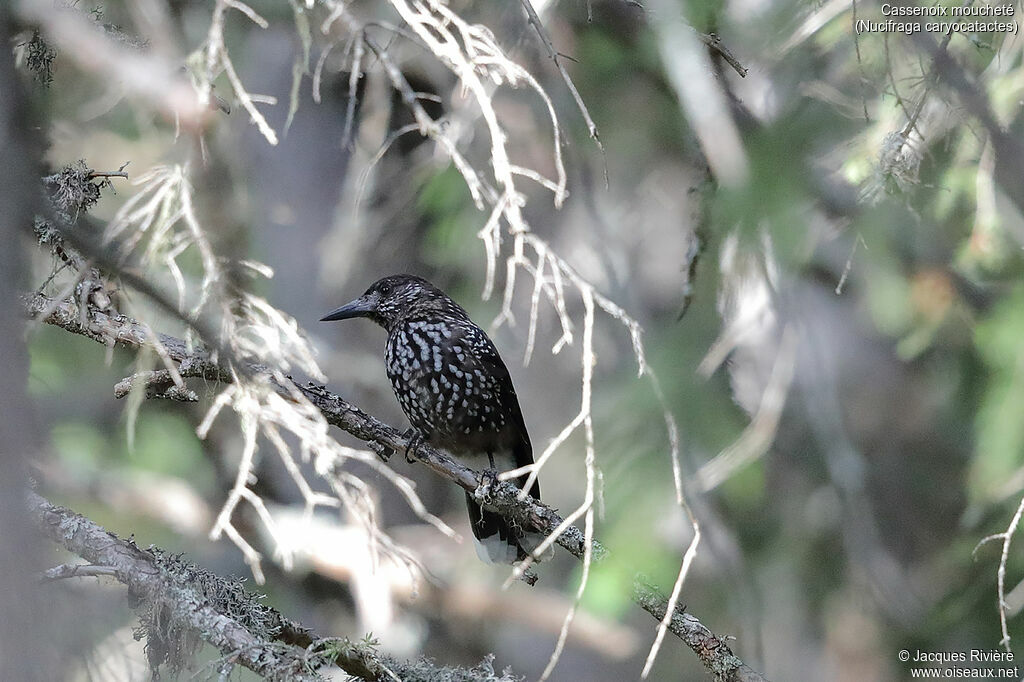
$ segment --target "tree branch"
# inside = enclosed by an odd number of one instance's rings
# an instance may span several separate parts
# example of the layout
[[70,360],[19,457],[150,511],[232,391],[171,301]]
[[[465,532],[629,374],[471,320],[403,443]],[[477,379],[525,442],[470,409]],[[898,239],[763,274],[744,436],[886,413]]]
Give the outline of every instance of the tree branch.
[[[472,494],[485,507],[520,525],[528,525],[545,534],[559,533],[556,542],[578,559],[583,559],[585,548],[584,532],[575,526],[564,524],[564,519],[547,505],[530,497],[520,498],[520,490],[509,481],[482,480],[479,474],[448,455],[426,444],[421,444],[411,455],[436,474],[453,482]],[[89,307],[83,311],[73,300],[55,301],[38,293],[23,297],[26,308],[31,317],[49,312],[45,322],[105,344],[135,349],[151,346],[153,336],[145,326],[126,316]],[[322,413],[327,421],[368,444],[385,459],[394,451],[405,451],[410,442],[399,430],[373,417],[322,385],[296,383],[292,386],[277,386],[282,395],[290,398],[295,387]],[[696,617],[677,607],[669,629],[693,650],[716,680],[743,682],[765,679],[736,657],[722,638],[715,637]],[[230,373],[211,360],[210,354],[202,348],[190,350],[182,340],[160,334],[156,335],[171,359],[180,364],[178,371],[182,377],[201,377],[212,380],[231,381]],[[639,580],[632,595],[633,601],[659,621],[664,617],[666,603],[660,592]],[[592,549],[594,562],[606,559],[609,552],[595,540]],[[85,557],[94,563],[109,565],[106,561]]]
[[[685,612],[685,607],[676,608],[668,625],[668,630],[684,641],[697,655],[707,670],[713,674],[715,681],[728,682],[765,682],[765,678],[759,673],[748,666],[732,653],[727,644],[728,637],[717,637],[694,616]],[[633,600],[659,620],[664,617],[668,601],[657,588],[649,583],[641,576],[637,576],[634,581]]]
[[289,619],[241,587],[239,581],[224,579],[154,547],[142,549],[131,540],[121,539],[85,517],[65,507],[56,506],[34,492],[28,492],[29,515],[40,532],[69,551],[91,562],[92,566],[59,566],[46,572],[43,579],[52,580],[80,575],[107,575],[122,583],[150,617],[142,616],[149,640],[147,651],[152,665],[154,648],[166,652],[168,644],[177,646],[171,637],[183,640],[199,637],[220,650],[227,664],[239,664],[268,679],[300,682],[324,680],[316,671],[334,663],[352,678],[372,682],[400,679],[446,679],[462,682],[519,682],[510,672],[495,674],[489,656],[475,668],[440,668],[424,657],[407,663],[378,654],[373,642],[352,642],[347,639],[316,637],[309,629]]
[[[28,492],[31,518],[38,529],[51,540],[90,562],[113,569],[113,577],[126,586],[132,596],[151,604],[164,605],[171,609],[170,617],[178,622],[186,624],[211,644],[232,657],[234,661],[266,677],[279,677],[287,672],[295,681],[318,679],[303,649],[291,642],[310,644],[313,640],[305,629],[251,598],[215,608],[207,597],[197,592],[195,575],[187,576],[162,553],[139,548],[134,542],[118,538],[90,520],[66,508],[54,505],[34,492]],[[254,633],[237,618],[228,617],[225,612],[251,614],[255,605],[261,610],[266,629],[263,637]],[[237,599],[242,590],[230,587],[227,582],[206,574],[210,578],[223,581],[218,596],[228,599],[231,594]],[[345,668],[345,660],[338,663]]]

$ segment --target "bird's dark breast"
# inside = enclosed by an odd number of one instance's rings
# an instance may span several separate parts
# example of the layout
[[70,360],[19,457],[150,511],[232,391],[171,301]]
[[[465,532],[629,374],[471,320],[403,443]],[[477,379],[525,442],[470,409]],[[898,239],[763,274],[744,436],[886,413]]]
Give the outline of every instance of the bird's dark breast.
[[485,333],[468,320],[438,320],[429,318],[409,320],[398,325],[390,332],[386,348],[386,368],[397,398],[410,423],[433,445],[447,449],[454,454],[495,452],[514,448],[517,436],[514,418],[507,413],[509,396],[519,410],[518,402],[506,369]]

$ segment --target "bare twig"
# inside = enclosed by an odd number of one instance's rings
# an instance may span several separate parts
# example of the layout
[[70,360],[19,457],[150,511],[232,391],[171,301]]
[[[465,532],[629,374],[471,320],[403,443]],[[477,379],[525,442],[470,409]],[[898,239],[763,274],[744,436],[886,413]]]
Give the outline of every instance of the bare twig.
[[999,541],[1001,545],[1001,552],[997,572],[997,585],[998,607],[1002,637],[999,643],[1005,648],[1007,652],[1011,652],[1010,644],[1011,638],[1008,631],[1007,616],[1007,606],[1005,586],[1005,577],[1010,547],[1014,536],[1019,527],[1024,511],[1024,498],[1022,498],[1006,530],[1000,533],[987,536],[978,542],[972,554],[976,554],[981,546],[991,541]]
[[748,71],[723,42],[720,37],[715,33],[705,33],[696,31],[699,38],[704,44],[720,56],[742,77],[746,77]]
[[207,36],[204,80],[200,83],[200,100],[208,105],[211,95],[213,81],[219,68],[223,70],[242,106],[250,116],[252,121],[270,145],[278,144],[278,137],[265,118],[255,107],[255,98],[244,87],[225,46],[223,33],[226,12],[230,8],[240,11],[262,28],[267,28],[267,22],[244,3],[239,0],[217,0],[211,19],[210,28]]
[[46,582],[54,581],[74,577],[117,577],[117,569],[111,566],[104,566],[88,564],[62,564],[46,570],[41,577],[41,581]]
[[520,0],[527,14],[528,21],[532,25],[550,57],[554,63],[571,94],[587,126],[589,134],[603,152],[603,146],[600,141],[598,129],[591,116],[588,109],[571,78],[559,58],[561,55],[555,49],[553,43],[530,0]]
[[175,383],[174,376],[169,369],[136,373],[123,379],[114,386],[114,397],[120,399],[127,397],[133,389],[140,387],[144,390],[146,398],[162,398],[184,402],[198,402],[199,398],[195,392]]
[[128,179],[128,174],[123,170],[128,164],[124,164],[118,171],[106,172],[93,170],[89,172],[88,177],[89,179],[102,178],[111,178],[116,177]]
[[848,257],[844,265],[840,278],[834,291],[835,295],[841,295],[848,278],[851,271],[854,258],[858,245],[863,245],[866,250],[867,247],[862,235],[858,232],[850,249]]
[[883,40],[883,44],[886,63],[886,73],[891,85],[895,97],[897,102],[909,121],[911,114],[906,104],[906,100],[901,94],[895,78],[889,44],[889,35],[884,33]]

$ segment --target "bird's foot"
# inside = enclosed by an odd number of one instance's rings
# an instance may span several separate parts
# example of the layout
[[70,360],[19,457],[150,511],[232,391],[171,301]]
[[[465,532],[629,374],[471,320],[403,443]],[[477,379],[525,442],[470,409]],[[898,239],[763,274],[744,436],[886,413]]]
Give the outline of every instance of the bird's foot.
[[415,463],[419,458],[418,454],[420,446],[424,443],[425,438],[423,433],[414,428],[411,428],[402,434],[407,440],[407,444],[405,450],[405,458],[408,463]]
[[537,571],[531,570],[528,568],[523,568],[522,570],[518,571],[520,580],[530,587],[534,587],[540,577],[538,576]]
[[378,456],[383,462],[387,463],[392,455],[395,453],[395,449],[385,445],[376,441],[368,441],[367,444]]
[[478,489],[484,497],[490,497],[493,492],[493,489],[498,480],[498,471],[493,468],[488,468],[481,471],[480,483]]

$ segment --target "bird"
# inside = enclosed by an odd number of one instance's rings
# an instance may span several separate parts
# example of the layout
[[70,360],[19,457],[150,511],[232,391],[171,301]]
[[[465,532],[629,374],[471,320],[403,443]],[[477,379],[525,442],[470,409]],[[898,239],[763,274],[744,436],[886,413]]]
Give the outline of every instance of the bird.
[[[358,298],[323,316],[321,322],[365,317],[384,328],[388,335],[385,347],[386,372],[397,399],[412,428],[407,433],[413,451],[422,441],[448,452],[468,466],[484,468],[488,475],[528,466],[534,462],[531,442],[511,376],[491,339],[451,297],[422,277],[397,273],[377,280]],[[476,551],[483,562],[511,564],[524,559],[543,541],[543,535],[510,524],[502,515],[483,509],[469,492],[465,493]],[[535,478],[528,494],[539,501],[541,488]],[[520,490],[525,485],[526,475],[514,480]]]

